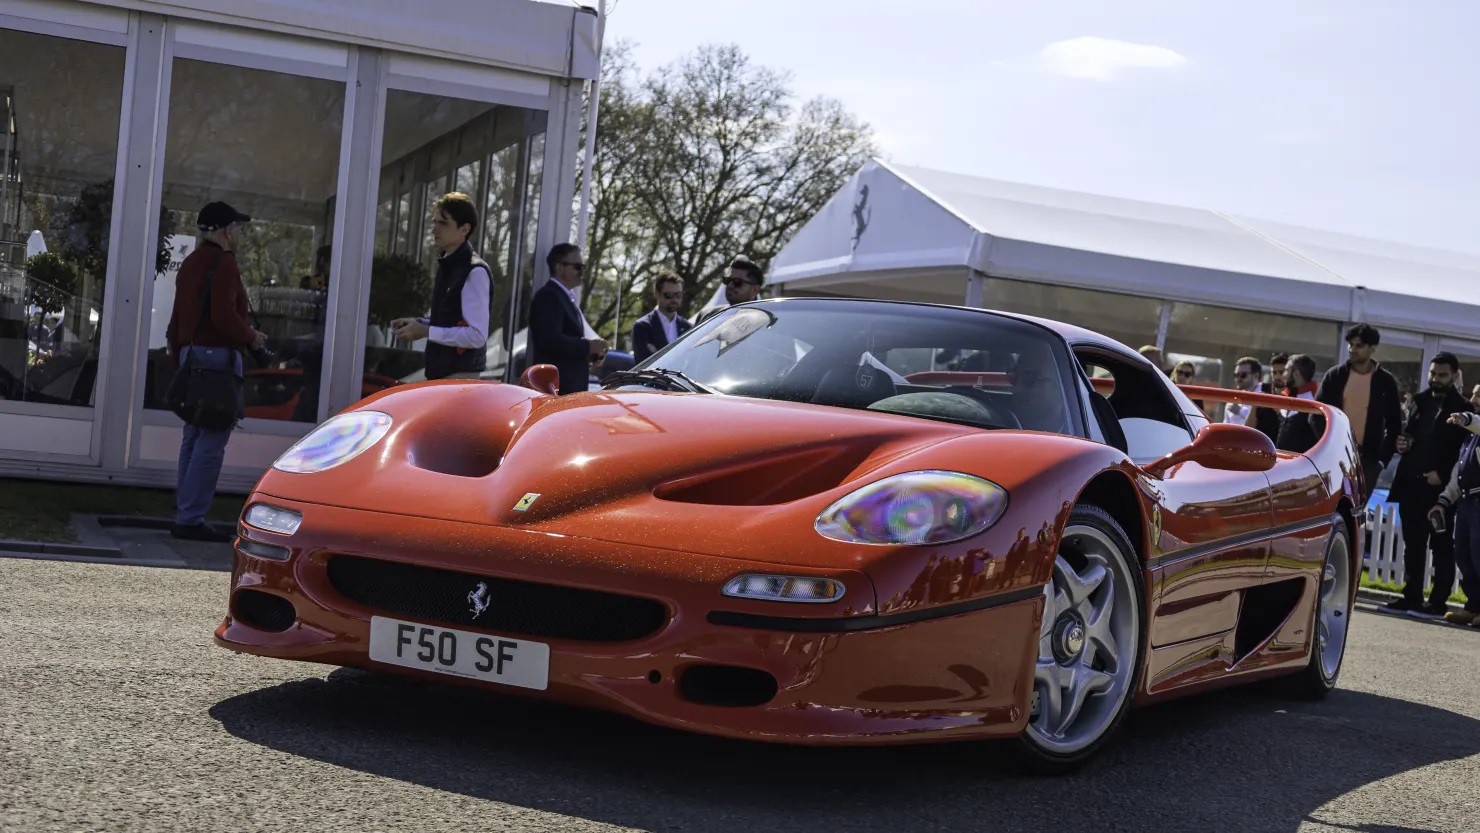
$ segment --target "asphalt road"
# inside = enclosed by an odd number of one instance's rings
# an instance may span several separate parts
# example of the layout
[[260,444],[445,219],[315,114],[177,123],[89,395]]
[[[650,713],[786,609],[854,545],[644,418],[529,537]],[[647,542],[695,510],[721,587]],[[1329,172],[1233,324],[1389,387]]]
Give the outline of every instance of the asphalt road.
[[219,572],[0,558],[0,830],[366,831],[673,830],[751,833],[847,830],[892,831],[1480,831],[1480,632],[1367,613],[1357,614],[1341,690],[1321,704],[1294,702],[1259,687],[1208,695],[1136,712],[1109,753],[1078,775],[1055,779],[1020,777],[990,743],[827,751],[747,744],[681,734],[602,714],[358,672],[237,655],[214,647],[210,636],[222,613],[227,576]]

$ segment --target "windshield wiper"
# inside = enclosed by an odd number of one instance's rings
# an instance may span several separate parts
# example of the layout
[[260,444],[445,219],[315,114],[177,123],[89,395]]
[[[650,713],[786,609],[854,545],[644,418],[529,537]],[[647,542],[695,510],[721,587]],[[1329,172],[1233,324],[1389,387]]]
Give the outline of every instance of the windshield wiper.
[[636,370],[622,370],[611,373],[604,379],[604,384],[628,380],[640,383],[658,382],[670,389],[675,389],[690,392],[712,394],[717,392],[699,383],[680,371],[666,368],[654,368]]

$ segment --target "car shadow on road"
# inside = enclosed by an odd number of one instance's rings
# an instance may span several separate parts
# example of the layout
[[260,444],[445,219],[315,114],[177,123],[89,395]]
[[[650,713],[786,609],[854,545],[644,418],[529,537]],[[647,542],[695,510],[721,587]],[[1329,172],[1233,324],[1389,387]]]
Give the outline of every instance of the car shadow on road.
[[1015,770],[1000,744],[964,743],[875,748],[807,748],[731,741],[659,728],[613,715],[341,668],[328,676],[278,685],[223,700],[209,711],[230,734],[262,746],[345,768],[513,805],[647,830],[763,831],[876,829],[1065,830],[1189,829],[1293,831],[1333,799],[1381,778],[1480,752],[1480,721],[1440,709],[1365,693],[1338,690],[1324,703],[1291,702],[1260,686],[1199,696],[1133,712],[1113,746],[1087,768],[1061,778],[1030,777]]

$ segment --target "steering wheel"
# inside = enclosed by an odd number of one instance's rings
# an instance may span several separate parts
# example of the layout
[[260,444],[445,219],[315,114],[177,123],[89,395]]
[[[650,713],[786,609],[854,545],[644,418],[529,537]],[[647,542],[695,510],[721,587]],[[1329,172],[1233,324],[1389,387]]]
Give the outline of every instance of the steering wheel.
[[992,421],[1012,429],[1022,429],[1022,424],[1014,412],[995,397],[971,386],[947,386],[943,391],[965,396],[977,402],[987,409],[992,416]]

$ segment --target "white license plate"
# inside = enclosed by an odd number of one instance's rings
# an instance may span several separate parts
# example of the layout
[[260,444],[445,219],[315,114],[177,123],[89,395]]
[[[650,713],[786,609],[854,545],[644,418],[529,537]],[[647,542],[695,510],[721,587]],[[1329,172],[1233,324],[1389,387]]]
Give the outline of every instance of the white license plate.
[[550,651],[548,644],[488,635],[375,616],[371,619],[370,658],[379,662],[450,675],[539,690],[547,689]]

